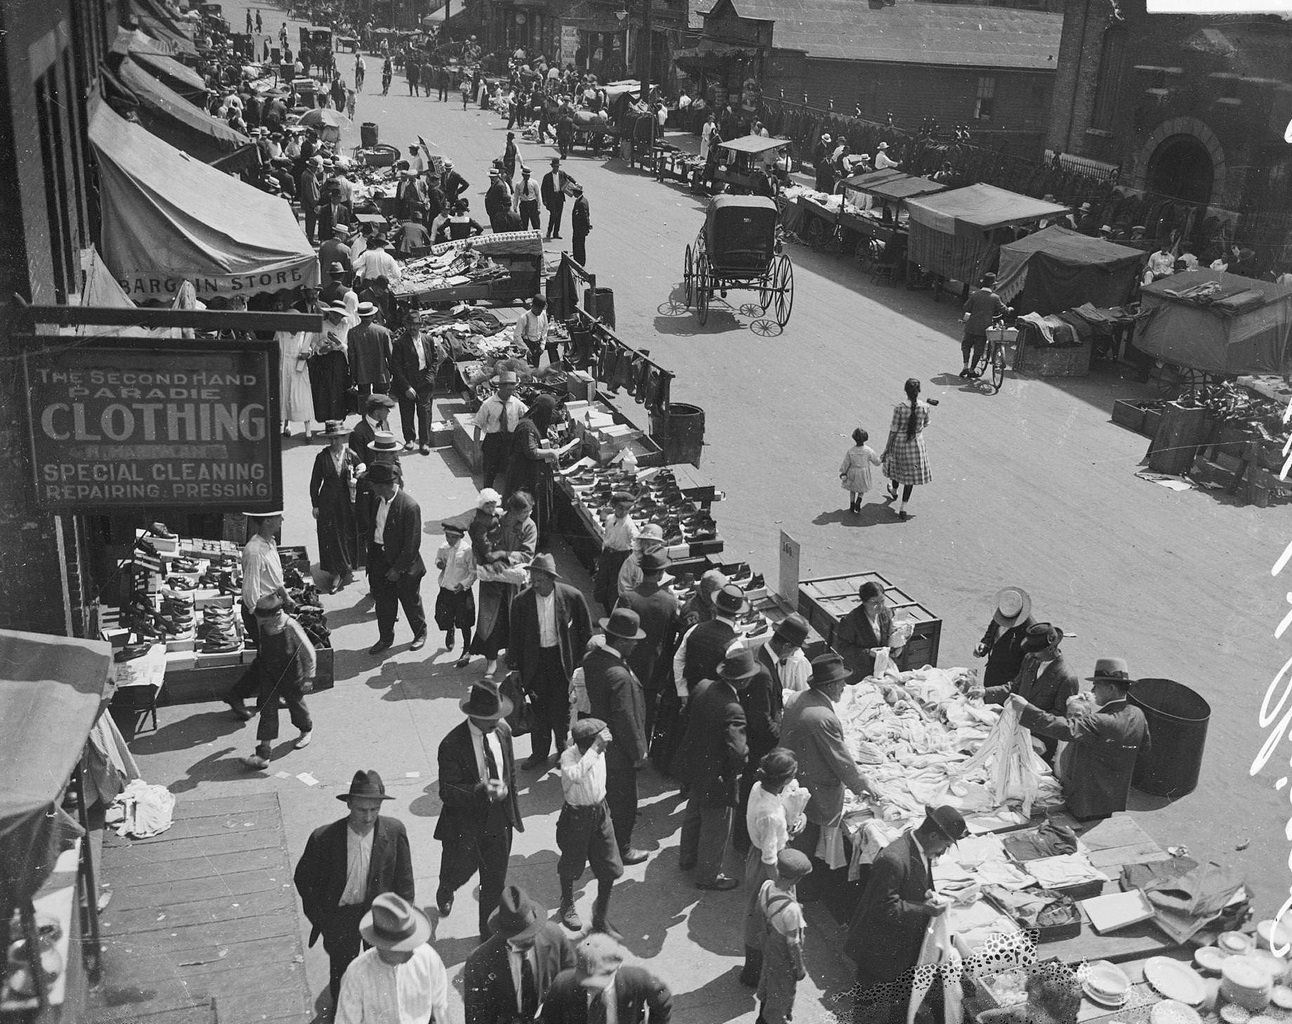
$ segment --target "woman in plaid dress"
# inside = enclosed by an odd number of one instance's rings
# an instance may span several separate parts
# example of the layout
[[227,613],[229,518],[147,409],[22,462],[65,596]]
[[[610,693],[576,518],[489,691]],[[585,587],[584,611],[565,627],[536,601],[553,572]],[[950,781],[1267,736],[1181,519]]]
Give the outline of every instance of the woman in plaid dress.
[[906,381],[905,390],[909,403],[898,404],[894,409],[887,443],[882,458],[884,472],[890,481],[888,490],[890,498],[897,500],[897,484],[903,485],[898,515],[903,521],[908,518],[906,507],[915,485],[930,483],[932,478],[923,433],[929,418],[929,406],[919,399],[920,382],[913,378]]

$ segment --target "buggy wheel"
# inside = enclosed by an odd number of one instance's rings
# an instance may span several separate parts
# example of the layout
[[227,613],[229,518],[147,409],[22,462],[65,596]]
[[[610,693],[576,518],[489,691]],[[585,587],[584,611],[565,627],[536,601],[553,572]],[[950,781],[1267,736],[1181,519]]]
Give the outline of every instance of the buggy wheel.
[[711,291],[711,282],[709,278],[707,256],[701,252],[698,260],[695,279],[696,299],[697,310],[700,324],[704,325],[707,321]]
[[775,263],[774,259],[758,281],[759,303],[765,315],[770,310],[772,303],[772,292]]
[[991,372],[992,381],[995,391],[999,392],[1002,387],[1005,376],[1005,356],[1002,343],[997,342],[992,345]]
[[684,302],[688,308],[692,305],[694,296],[694,264],[692,248],[689,243],[685,248],[684,265]]
[[794,289],[792,263],[787,255],[781,254],[775,258],[773,267],[774,273],[772,290],[773,294],[775,319],[782,328],[788,323],[792,312]]

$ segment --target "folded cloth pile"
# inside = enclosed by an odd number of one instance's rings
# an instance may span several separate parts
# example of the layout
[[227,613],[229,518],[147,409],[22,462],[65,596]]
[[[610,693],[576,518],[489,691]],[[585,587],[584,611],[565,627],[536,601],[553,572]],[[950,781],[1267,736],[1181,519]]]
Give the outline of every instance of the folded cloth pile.
[[1052,857],[1076,852],[1078,847],[1075,833],[1068,827],[1048,819],[1034,831],[1012,834],[1004,837],[1003,842],[1004,848],[1014,860],[1021,863],[1042,858]]
[[1094,866],[1083,852],[1062,855],[1032,860],[1023,865],[1024,869],[1043,886],[1047,888],[1067,887],[1093,881],[1109,881],[1108,876]]
[[1119,883],[1122,891],[1139,888],[1154,908],[1156,923],[1173,938],[1183,943],[1220,915],[1227,905],[1246,890],[1245,882],[1235,871],[1212,862],[1202,864],[1188,857],[1175,857],[1170,860],[1148,864],[1124,865]]
[[1080,919],[1080,913],[1074,901],[1064,895],[1043,890],[1012,891],[998,886],[987,885],[982,891],[1021,928],[1036,929],[1070,923]]

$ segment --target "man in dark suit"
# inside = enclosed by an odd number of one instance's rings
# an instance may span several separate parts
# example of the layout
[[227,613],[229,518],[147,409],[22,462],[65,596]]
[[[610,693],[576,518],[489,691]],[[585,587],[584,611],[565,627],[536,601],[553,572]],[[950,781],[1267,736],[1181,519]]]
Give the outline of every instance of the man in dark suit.
[[464,193],[468,190],[469,184],[462,175],[455,170],[452,161],[446,159],[443,163],[443,172],[441,182],[442,191],[444,195],[445,209],[451,210]]
[[527,769],[547,767],[554,737],[557,756],[564,749],[568,731],[570,678],[591,635],[591,619],[586,600],[581,591],[561,581],[552,555],[537,554],[529,565],[531,584],[516,597],[510,609],[510,635],[507,647],[507,662],[510,669],[519,673],[520,686],[531,698],[534,719],[531,735],[531,755],[520,767]]
[[464,967],[463,982],[466,1024],[513,1024],[518,1021],[532,1021],[558,975],[574,966],[574,950],[560,925],[547,921],[547,913],[518,886],[506,886],[488,922],[494,934],[470,954]]
[[511,230],[510,216],[511,210],[512,193],[503,177],[502,172],[495,167],[490,170],[490,183],[485,195],[484,204],[491,228],[496,234]]
[[[1006,684],[983,689],[983,698],[986,703],[1003,704],[1012,694],[1016,694],[1041,711],[1059,717],[1067,716],[1067,701],[1079,692],[1079,679],[1063,658],[1059,648],[1063,638],[1063,630],[1048,623],[1038,623],[1028,629],[1022,643],[1024,658],[1017,676]],[[1059,740],[1051,736],[1039,735],[1043,759],[1052,767]]]
[[637,772],[648,752],[645,724],[645,705],[642,685],[630,666],[634,648],[646,635],[640,628],[637,614],[629,609],[616,608],[609,617],[599,622],[606,635],[597,638],[582,664],[591,716],[606,722],[612,740],[606,751],[606,779],[607,799],[621,861],[626,864],[637,864],[647,859],[647,853],[630,846],[637,811],[638,797]]
[[479,923],[481,944],[489,940],[489,917],[498,905],[505,882],[513,831],[525,831],[515,791],[515,770],[511,731],[504,720],[513,710],[512,703],[486,682],[476,683],[459,705],[468,718],[446,734],[438,749],[439,792],[443,807],[433,836],[444,844],[435,904],[442,917],[451,913],[456,891],[478,871],[480,876]]
[[417,330],[402,332],[394,345],[391,358],[391,369],[393,380],[392,392],[398,398],[406,451],[411,451],[416,444],[422,454],[429,454],[430,448],[429,442],[435,374],[435,361],[434,346]]
[[738,802],[739,777],[748,759],[747,722],[737,691],[747,686],[759,671],[750,652],[742,648],[726,655],[714,678],[701,681],[690,702],[687,726],[679,754],[680,777],[690,782],[690,792],[683,821],[678,866],[684,870],[696,869],[696,888],[724,891],[737,887],[739,880],[721,873],[734,810]]
[[591,229],[589,204],[583,193],[583,187],[575,182],[571,187],[574,198],[571,216],[571,224],[573,236],[573,249],[572,256],[582,267],[586,267],[586,238]]
[[851,920],[844,950],[857,964],[858,998],[854,1012],[854,1024],[898,1024],[906,1019],[912,979],[906,974],[916,965],[929,919],[945,914],[948,904],[933,894],[932,862],[969,833],[961,814],[953,807],[926,808],[926,817],[920,826],[886,846],[876,857],[865,890]]
[[[842,813],[845,787],[857,795],[871,792],[869,781],[859,770],[844,738],[842,725],[833,707],[842,696],[850,675],[838,654],[829,653],[813,659],[809,690],[800,694],[785,711],[781,722],[780,744],[795,753],[799,766],[798,780],[812,795],[805,810],[806,826],[791,842],[792,846],[812,858],[815,854],[823,827],[837,824]],[[799,884],[799,900],[819,898],[819,887],[806,887],[810,875]]]
[[[378,431],[387,432],[390,411],[395,405],[395,401],[385,394],[373,394],[368,397],[364,405],[365,413],[351,431],[349,445],[360,463],[367,467],[373,464],[373,453],[370,447]],[[372,488],[366,474],[357,477],[355,488],[355,500],[356,522],[360,540],[357,552],[358,559],[356,567],[363,567],[367,561],[368,540],[371,536],[372,526],[370,511],[375,505]]]
[[323,284],[331,284],[333,280],[331,269],[334,263],[340,263],[342,267],[341,281],[348,284],[351,268],[349,244],[347,244],[348,230],[344,225],[336,225],[332,235],[324,239],[318,249],[319,264],[323,271]]
[[645,734],[648,739],[652,734],[656,707],[661,689],[666,685],[669,653],[673,650],[680,622],[679,604],[676,595],[662,582],[667,559],[658,551],[647,551],[638,557],[643,579],[637,586],[619,597],[619,605],[636,612],[645,638],[634,647],[629,658],[629,664],[640,681],[645,695]]
[[564,204],[566,187],[573,183],[573,179],[561,169],[559,158],[552,158],[551,169],[543,178],[541,184],[541,197],[544,208],[548,210],[549,216],[546,234],[546,239],[561,238],[560,230]]
[[[542,1024],[603,1024],[610,1018],[620,1024],[670,1024],[672,1009],[671,991],[664,982],[646,969],[635,965],[624,965],[625,951],[614,939],[604,933],[593,933],[583,940],[575,950],[576,968],[561,973],[554,981],[548,993],[538,1020]],[[613,1019],[605,1004],[613,999]]]
[[410,902],[414,901],[414,881],[409,843],[403,823],[378,813],[383,802],[390,799],[377,772],[360,770],[354,775],[349,792],[336,797],[349,806],[349,816],[318,828],[310,836],[293,875],[305,915],[311,924],[310,946],[321,936],[330,959],[330,991],[335,1004],[344,971],[360,952],[359,922],[370,909],[375,896],[392,891]]
[[380,654],[392,646],[398,609],[401,605],[413,633],[410,650],[419,650],[426,644],[427,625],[420,594],[420,585],[426,571],[420,552],[422,535],[420,506],[399,486],[398,471],[392,466],[378,462],[370,468],[366,475],[378,500],[371,531],[368,535],[368,579],[375,602],[379,639],[369,650],[370,655]]
[[341,200],[340,187],[331,181],[325,188],[324,197],[317,209],[317,229],[321,238],[332,237],[338,225],[353,225],[353,216],[349,209]]

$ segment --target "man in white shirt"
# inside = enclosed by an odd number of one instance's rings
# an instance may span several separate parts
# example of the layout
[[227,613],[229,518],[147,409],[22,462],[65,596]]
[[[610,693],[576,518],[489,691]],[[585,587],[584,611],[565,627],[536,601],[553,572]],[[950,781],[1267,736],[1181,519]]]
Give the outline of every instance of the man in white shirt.
[[519,230],[540,230],[540,191],[538,185],[533,179],[530,167],[522,167],[522,178],[515,190],[513,197],[513,212],[518,213],[520,221]]
[[359,930],[363,940],[371,946],[352,963],[343,977],[335,1018],[337,1024],[449,1024],[448,982],[444,963],[429,943],[431,932],[430,921],[424,913],[397,894],[383,893],[374,899],[372,908],[362,920]]
[[1151,275],[1151,280],[1157,280],[1173,273],[1175,264],[1175,256],[1163,246],[1148,256],[1147,270]]
[[548,349],[549,365],[559,361],[559,350],[556,341],[549,341],[549,320],[545,311],[546,301],[543,296],[533,296],[530,307],[516,323],[513,336],[516,344],[525,347],[530,354],[532,365],[537,368],[544,348]]
[[259,513],[244,513],[256,531],[243,547],[241,563],[242,567],[242,616],[248,635],[254,638],[260,634],[254,613],[256,604],[263,596],[278,595],[288,610],[295,606],[285,589],[281,560],[277,550],[275,538],[282,524],[283,512],[279,510]]
[[374,234],[368,238],[366,250],[360,254],[354,262],[353,268],[356,276],[362,279],[365,287],[383,275],[391,285],[397,285],[402,279],[401,271],[398,263],[385,248],[385,240],[380,235]]
[[557,869],[561,889],[560,920],[569,929],[579,933],[583,927],[574,905],[574,888],[588,865],[599,882],[593,913],[593,929],[608,930],[606,915],[614,881],[622,876],[623,868],[606,798],[606,749],[610,736],[606,723],[590,716],[575,723],[571,731],[572,744],[560,755],[560,774],[564,801],[556,828],[557,843],[560,853]]
[[491,488],[498,474],[505,471],[515,428],[528,409],[515,394],[518,378],[513,371],[501,371],[497,379],[497,392],[483,402],[474,419],[474,442],[481,444],[482,464],[482,488]]
[[892,159],[888,155],[887,151],[889,147],[887,143],[881,141],[878,145],[876,155],[874,159],[874,166],[875,170],[881,170],[891,168],[899,167],[900,163]]

